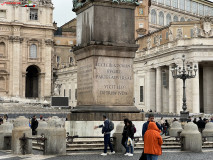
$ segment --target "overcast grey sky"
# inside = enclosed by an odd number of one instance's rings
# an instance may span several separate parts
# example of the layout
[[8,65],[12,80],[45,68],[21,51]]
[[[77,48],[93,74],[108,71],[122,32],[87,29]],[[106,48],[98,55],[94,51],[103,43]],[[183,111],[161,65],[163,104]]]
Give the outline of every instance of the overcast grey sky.
[[72,0],[52,0],[52,2],[54,5],[54,14],[53,19],[57,24],[58,22],[58,27],[59,27],[72,19],[76,17],[76,15],[72,10],[73,5],[72,4]]
[[[73,11],[72,13],[72,0],[52,0],[53,3],[55,8],[54,11],[54,18],[52,19],[58,23],[58,27],[64,24],[77,16],[76,15]],[[212,1],[213,3],[213,0],[209,0]]]

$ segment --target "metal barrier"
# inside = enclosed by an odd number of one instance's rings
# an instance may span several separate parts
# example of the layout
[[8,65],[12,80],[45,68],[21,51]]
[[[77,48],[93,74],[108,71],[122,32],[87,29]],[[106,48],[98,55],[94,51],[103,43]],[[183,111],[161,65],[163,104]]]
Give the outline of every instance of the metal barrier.
[[45,142],[47,139],[47,137],[46,139],[42,133],[41,137],[33,137],[29,138],[31,137],[26,137],[25,133],[22,138],[18,139],[21,141],[21,146],[22,154],[25,155],[26,154],[26,150],[28,146],[27,145],[27,140],[36,140],[38,144],[38,142],[39,142],[43,143],[42,147],[43,145],[42,151],[43,149],[43,155],[45,155]]

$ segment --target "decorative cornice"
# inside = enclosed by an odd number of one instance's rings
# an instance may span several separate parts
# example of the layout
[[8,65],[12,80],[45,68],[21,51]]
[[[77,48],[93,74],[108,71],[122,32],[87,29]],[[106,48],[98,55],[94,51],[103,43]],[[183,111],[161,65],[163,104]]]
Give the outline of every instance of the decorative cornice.
[[23,38],[18,36],[9,36],[9,40],[13,42],[18,42],[22,43],[23,42]]

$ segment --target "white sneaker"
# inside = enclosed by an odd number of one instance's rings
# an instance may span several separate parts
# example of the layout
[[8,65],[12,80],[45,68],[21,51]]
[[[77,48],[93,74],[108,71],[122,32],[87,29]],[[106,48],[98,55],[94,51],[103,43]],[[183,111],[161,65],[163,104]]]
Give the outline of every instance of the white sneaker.
[[123,155],[128,156],[129,156],[130,153],[127,153]]
[[115,154],[115,151],[109,153],[110,155]]
[[133,156],[133,154],[129,154],[128,156]]
[[107,153],[102,153],[101,156],[107,156]]

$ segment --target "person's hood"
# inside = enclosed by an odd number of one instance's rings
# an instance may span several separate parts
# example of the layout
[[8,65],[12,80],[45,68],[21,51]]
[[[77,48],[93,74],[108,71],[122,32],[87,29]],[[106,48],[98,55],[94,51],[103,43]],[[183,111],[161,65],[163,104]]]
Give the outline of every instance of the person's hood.
[[155,122],[149,122],[148,129],[146,130],[154,130],[158,132],[161,132],[158,128]]

